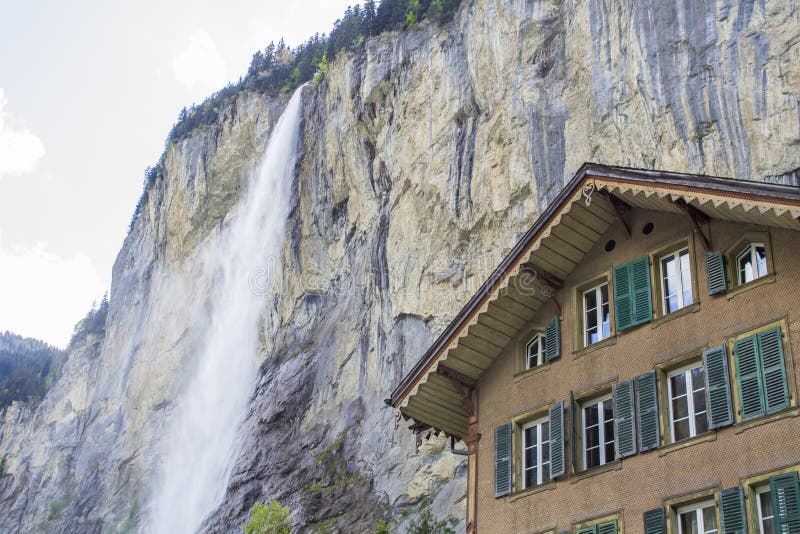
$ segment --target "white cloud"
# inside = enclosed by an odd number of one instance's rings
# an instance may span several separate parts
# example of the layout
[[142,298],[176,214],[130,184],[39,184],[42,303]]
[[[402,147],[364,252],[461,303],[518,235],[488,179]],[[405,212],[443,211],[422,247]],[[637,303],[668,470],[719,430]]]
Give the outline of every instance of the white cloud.
[[44,144],[36,135],[29,131],[22,120],[5,111],[8,102],[4,89],[0,87],[0,177],[4,174],[23,174],[31,172],[35,167],[37,163],[45,154]]
[[85,254],[79,253],[65,258],[48,252],[43,244],[27,247],[15,246],[5,247],[0,238],[0,331],[10,330],[21,335],[42,339],[52,344],[63,347],[68,343],[75,323],[83,317],[90,308],[92,301],[99,301],[105,289],[97,270],[90,259]]
[[227,83],[227,64],[220,51],[209,33],[203,29],[199,29],[192,34],[183,47],[173,55],[172,66],[174,76],[177,81],[191,89],[204,91],[219,89]]

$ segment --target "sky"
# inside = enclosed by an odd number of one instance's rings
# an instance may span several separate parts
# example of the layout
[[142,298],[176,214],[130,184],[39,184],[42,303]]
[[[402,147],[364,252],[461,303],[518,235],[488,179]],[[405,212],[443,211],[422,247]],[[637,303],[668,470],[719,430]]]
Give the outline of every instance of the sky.
[[158,160],[167,134],[182,107],[201,102],[208,95],[245,74],[253,52],[282,37],[293,47],[314,33],[326,33],[348,5],[359,0],[228,0],[221,2],[179,0],[124,2],[89,0],[72,2],[0,0],[0,237],[0,331],[8,330],[65,347],[76,324],[110,287],[112,265],[121,246],[142,187],[144,169]]

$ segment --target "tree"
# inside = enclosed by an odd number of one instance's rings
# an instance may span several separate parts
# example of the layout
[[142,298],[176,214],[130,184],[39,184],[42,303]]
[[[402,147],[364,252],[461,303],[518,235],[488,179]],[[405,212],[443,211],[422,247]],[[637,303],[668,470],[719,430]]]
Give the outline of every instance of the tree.
[[290,534],[291,526],[289,508],[281,505],[277,500],[272,500],[266,505],[257,502],[251,510],[251,520],[243,526],[244,534]]
[[426,499],[423,503],[423,510],[419,516],[410,522],[407,530],[408,534],[455,534],[454,530],[443,520],[437,521],[432,512]]

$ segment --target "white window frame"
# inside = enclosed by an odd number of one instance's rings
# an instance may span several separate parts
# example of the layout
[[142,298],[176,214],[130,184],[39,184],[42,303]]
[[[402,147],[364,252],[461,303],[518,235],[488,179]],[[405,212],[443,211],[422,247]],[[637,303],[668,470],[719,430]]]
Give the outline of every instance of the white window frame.
[[[547,462],[543,462],[543,452],[542,425],[549,422],[549,416],[523,424],[521,428],[521,449],[522,461],[521,482],[522,490],[540,485],[550,480],[549,476],[547,480],[543,480],[543,467],[550,464],[550,458]],[[536,432],[537,440],[536,444],[537,452],[537,465],[535,466],[537,471],[536,481],[534,485],[530,486],[526,484],[526,471],[533,466],[528,466],[526,460],[526,453],[527,449],[532,448],[527,446],[525,435],[525,430],[532,427],[536,427]]]
[[[665,314],[673,313],[681,309],[694,303],[694,299],[692,283],[691,256],[688,246],[664,255],[659,258],[662,313]],[[667,311],[667,296],[666,273],[664,267],[664,262],[671,259],[675,260],[678,270],[677,282],[679,287],[677,295],[678,301],[678,305],[676,309],[671,311]],[[684,251],[689,259],[688,271],[689,285],[688,289],[690,294],[691,301],[687,303],[684,300],[684,290],[686,289],[683,284],[683,273],[680,258]]]
[[[696,514],[698,529],[698,534],[706,534],[707,531],[704,524],[704,519],[703,510],[712,506],[716,515],[716,503],[713,499],[695,503],[694,503],[677,508],[676,512],[677,518],[677,526],[678,534],[687,534],[682,531],[681,515],[692,512]],[[717,523],[716,528],[713,532],[719,533],[719,522],[717,518]]]
[[762,534],[764,533],[763,522],[768,519],[772,519],[773,525],[773,531],[777,533],[779,530],[775,527],[777,527],[775,519],[775,510],[772,511],[774,515],[770,516],[764,517],[761,502],[761,494],[767,494],[769,499],[771,499],[771,489],[769,484],[764,484],[754,488],[756,499],[756,503],[758,528],[758,532]]
[[[604,340],[610,337],[611,328],[610,311],[610,296],[611,292],[609,282],[606,280],[599,284],[581,293],[582,300],[581,304],[583,320],[583,336],[584,346],[586,347]],[[594,312],[596,320],[598,339],[592,343],[589,338],[588,324],[589,312],[586,305],[586,294],[594,292],[597,305]],[[604,303],[602,297],[602,290],[603,286],[607,288],[609,311],[609,336],[603,338],[603,307]]]
[[[583,464],[584,469],[588,469],[587,464],[588,455],[586,438],[587,432],[586,418],[585,409],[594,406],[601,404],[608,400],[612,400],[612,394],[611,393],[590,400],[581,404],[582,434],[583,438],[582,443]],[[599,434],[600,463],[596,466],[593,466],[592,469],[598,467],[615,460],[615,458],[605,458],[605,447],[606,443],[605,434],[605,424],[602,411],[598,414]],[[612,403],[612,412],[613,410],[613,401]]]
[[[669,419],[670,435],[673,443],[676,442],[674,423],[673,402],[672,378],[683,373],[687,389],[687,397],[688,415],[690,434],[686,439],[691,439],[698,435],[695,421],[696,413],[694,403],[694,392],[691,371],[698,367],[703,368],[704,376],[706,371],[701,359],[683,367],[672,371],[667,374],[668,401],[669,407]],[[706,405],[706,418],[708,421],[708,405]],[[706,386],[704,379],[703,390]]]
[[[754,281],[769,274],[769,265],[767,261],[767,249],[765,243],[760,243],[754,242],[749,244],[736,255],[735,264],[738,284],[741,285]],[[740,265],[740,261],[746,256],[749,256],[751,263],[754,267],[755,270],[753,279],[749,281],[744,281],[742,278],[742,273]],[[765,266],[764,274],[759,274],[758,269],[758,258],[755,249],[759,247],[764,248],[765,256],[764,262]]]
[[[545,362],[545,335],[539,331],[531,337],[531,339],[525,344],[525,356],[524,369],[527,370],[542,366]],[[530,349],[531,344],[538,339],[538,351],[536,355],[536,365],[530,365],[531,358]]]

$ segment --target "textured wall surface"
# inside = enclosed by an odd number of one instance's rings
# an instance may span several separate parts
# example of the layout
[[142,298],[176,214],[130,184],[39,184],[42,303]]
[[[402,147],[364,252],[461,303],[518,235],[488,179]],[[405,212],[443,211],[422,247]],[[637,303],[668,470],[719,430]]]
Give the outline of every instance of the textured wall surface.
[[[651,0],[466,0],[453,23],[441,29],[422,24],[404,34],[390,33],[366,42],[359,51],[336,60],[322,85],[305,89],[302,157],[296,175],[284,255],[286,266],[264,312],[262,377],[251,401],[225,503],[207,518],[209,530],[236,532],[254,501],[277,497],[291,506],[296,526],[319,525],[347,532],[368,531],[381,516],[409,514],[426,494],[438,515],[460,521],[464,511],[463,457],[450,454],[443,439],[430,439],[416,452],[414,437],[382,401],[514,242],[584,161],[763,180],[781,176],[800,166],[800,10],[794,1],[681,0],[670,4]],[[160,439],[191,360],[193,329],[203,328],[181,311],[185,301],[206,299],[212,281],[198,276],[197,253],[235,213],[245,175],[256,163],[284,101],[243,93],[217,123],[168,148],[165,177],[157,181],[116,262],[105,338],[88,340],[72,351],[63,376],[37,408],[18,406],[8,409],[0,430],[0,453],[8,457],[10,476],[0,479],[0,531],[90,532],[135,530],[147,504]],[[163,299],[166,289],[185,297]]]

